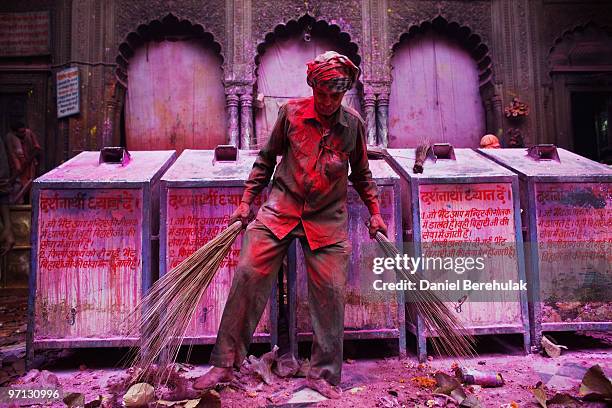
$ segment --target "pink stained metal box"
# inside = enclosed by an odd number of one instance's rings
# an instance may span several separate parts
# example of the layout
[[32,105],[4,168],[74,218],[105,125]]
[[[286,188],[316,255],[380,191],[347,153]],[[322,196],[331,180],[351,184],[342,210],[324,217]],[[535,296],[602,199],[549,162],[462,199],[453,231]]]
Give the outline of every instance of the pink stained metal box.
[[28,341],[28,357],[36,348],[111,347],[133,345],[137,339],[128,337],[128,328],[135,323],[126,319],[157,276],[157,261],[154,257],[158,246],[159,210],[159,179],[176,157],[175,151],[134,151],[127,163],[100,163],[100,152],[86,151],[33,181],[33,200],[32,249],[30,283]]
[[[349,239],[352,249],[348,274],[345,307],[344,332],[344,339],[398,339],[400,356],[405,356],[406,352],[404,305],[403,291],[374,291],[373,284],[376,279],[395,283],[397,278],[393,272],[387,272],[383,275],[377,275],[372,272],[373,258],[385,256],[376,242],[369,237],[368,228],[365,223],[369,220],[370,215],[355,189],[350,186],[348,193]],[[301,246],[298,242],[295,257],[291,256],[288,261],[295,262],[295,266],[289,268],[289,290],[290,318],[289,327],[292,350],[297,350],[296,341],[312,340],[312,329],[308,303],[308,294],[307,273]],[[383,160],[371,160],[369,165],[379,190],[379,198],[381,214],[388,228],[388,236],[392,242],[401,242],[400,179],[396,172]]]
[[612,279],[612,168],[590,160],[566,150],[552,146],[536,146],[530,155],[528,149],[479,149],[480,153],[519,174],[520,199],[525,230],[527,276],[530,290],[530,314],[533,346],[539,350],[543,331],[603,330],[608,331],[612,329],[612,306],[609,286]]
[[[489,257],[484,261],[484,271],[477,277],[481,281],[525,281],[518,190],[518,178],[514,173],[488,160],[469,148],[454,149],[454,155],[425,160],[423,173],[413,174],[416,153],[416,149],[388,149],[390,164],[402,177],[402,213],[404,233],[404,241],[408,248],[413,247],[415,257],[430,256],[435,251],[454,251],[452,257],[467,251],[478,252],[489,246],[498,246],[509,254]],[[468,289],[456,291],[456,297],[449,300],[448,305],[463,322],[468,330],[475,335],[518,333],[522,335],[525,352],[529,350],[530,337],[526,291],[514,291],[487,299]],[[437,334],[425,331],[421,317],[412,312],[414,306],[407,301],[407,330],[417,337],[417,355],[422,362],[427,356],[426,339]],[[448,274],[447,279],[460,281],[471,277]],[[421,270],[422,276],[426,279],[435,271]],[[451,252],[444,252],[444,258]]]
[[[237,161],[214,161],[214,150],[185,150],[161,179],[161,216],[160,239],[160,274],[164,274],[228,226],[229,217],[240,203],[244,187],[256,157],[257,151],[239,151]],[[203,296],[191,321],[185,340],[189,344],[209,344],[214,343],[237,263],[243,234],[241,233]],[[253,342],[269,342],[276,343],[276,287],[271,294],[271,299],[253,336]],[[254,201],[254,210],[257,211],[267,194],[265,189]]]

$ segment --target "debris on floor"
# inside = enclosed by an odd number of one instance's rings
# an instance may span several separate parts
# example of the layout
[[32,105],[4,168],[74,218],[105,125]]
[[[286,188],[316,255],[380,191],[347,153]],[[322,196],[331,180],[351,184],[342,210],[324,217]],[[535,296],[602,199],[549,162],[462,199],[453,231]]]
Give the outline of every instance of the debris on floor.
[[582,380],[579,390],[580,394],[584,400],[599,401],[605,401],[612,404],[612,383],[599,365],[594,365],[586,372]]
[[461,368],[456,368],[455,373],[456,377],[465,385],[479,385],[483,387],[499,387],[504,385],[504,379],[500,373],[492,372],[491,371],[487,372],[482,371],[463,367]]
[[[340,386],[342,392],[340,400],[331,400],[308,386],[304,379],[309,369],[309,359],[297,359],[290,354],[278,355],[278,350],[261,350],[247,360],[235,374],[235,380],[202,394],[191,387],[193,381],[209,369],[204,364],[174,364],[167,379],[160,385],[158,371],[154,370],[139,380],[134,380],[138,373],[133,369],[119,368],[119,358],[112,360],[105,357],[101,363],[97,351],[73,350],[37,351],[35,358],[45,364],[24,372],[25,334],[22,329],[26,308],[24,300],[11,306],[4,303],[0,315],[0,358],[0,385],[62,388],[64,402],[58,400],[57,406],[76,406],[90,408],[112,408],[123,405],[126,398],[132,396],[134,404],[147,402],[149,408],[155,408],[279,407],[301,406],[335,408],[378,407],[447,407],[501,407],[505,408],[534,407],[604,407],[612,402],[612,386],[608,377],[612,367],[612,334],[604,332],[590,332],[577,335],[571,341],[559,335],[563,345],[569,346],[558,357],[550,358],[535,354],[523,355],[522,344],[461,361],[460,365],[452,358],[439,356],[420,363],[413,357],[400,359],[390,351],[386,357],[368,357],[369,348],[356,341],[351,347],[353,352],[347,353]],[[477,379],[482,372],[501,384],[492,389]],[[129,391],[137,383],[146,383],[153,388],[153,397],[148,387]],[[457,377],[457,369],[465,369],[465,375]]]
[[563,349],[567,350],[568,348],[565,346],[557,344],[550,339],[550,338],[546,336],[542,336],[541,344],[544,352],[550,357],[555,358],[559,357],[561,354]]
[[128,390],[123,397],[123,405],[127,408],[140,408],[147,405],[155,400],[155,390],[153,386],[147,383],[138,383],[131,386]]

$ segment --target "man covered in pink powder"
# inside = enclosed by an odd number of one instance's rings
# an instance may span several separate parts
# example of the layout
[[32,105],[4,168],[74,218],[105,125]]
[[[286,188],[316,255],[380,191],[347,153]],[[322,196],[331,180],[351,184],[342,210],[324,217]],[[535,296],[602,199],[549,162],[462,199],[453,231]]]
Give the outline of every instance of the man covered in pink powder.
[[[263,312],[283,259],[293,239],[299,239],[303,249],[308,277],[308,293],[313,332],[313,339],[308,386],[331,398],[339,398],[343,355],[344,297],[351,248],[348,238],[347,190],[350,180],[370,212],[370,236],[380,231],[386,234],[387,228],[380,214],[376,185],[369,169],[364,124],[357,111],[340,105],[344,95],[358,79],[360,71],[347,57],[329,50],[308,64],[307,82],[313,89],[313,96],[289,101],[279,109],[279,115],[267,144],[259,153],[245,186],[241,203],[229,222],[240,220],[247,225],[252,201],[268,184],[274,172],[270,195],[246,230],[237,269],[223,314],[215,346],[210,359],[213,368],[194,382],[195,389],[208,389],[233,379],[232,367],[239,368],[245,357],[255,329]],[[279,155],[283,158],[277,167],[276,160]]]

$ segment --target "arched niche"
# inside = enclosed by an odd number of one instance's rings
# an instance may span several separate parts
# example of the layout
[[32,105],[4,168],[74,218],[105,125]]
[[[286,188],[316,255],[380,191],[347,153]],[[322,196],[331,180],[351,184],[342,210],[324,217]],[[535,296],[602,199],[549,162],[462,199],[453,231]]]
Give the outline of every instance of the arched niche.
[[488,48],[470,29],[455,23],[449,23],[440,16],[433,20],[411,27],[394,46],[391,62],[392,68],[392,78],[389,105],[389,147],[414,147],[426,140],[432,143],[448,142],[457,147],[478,147],[480,138],[488,131],[494,133],[501,124],[499,109],[493,102],[496,98],[492,81],[492,66]]
[[[263,103],[259,102],[255,108],[255,140],[252,148],[260,148],[267,140],[277,117],[279,107],[290,99],[311,96],[312,92],[306,81],[307,63],[323,52],[330,50],[336,51],[347,56],[358,66],[361,60],[357,53],[358,49],[357,45],[352,42],[349,35],[341,31],[339,27],[321,20],[317,21],[310,16],[305,16],[297,20],[292,20],[283,25],[279,25],[265,37],[265,41],[257,46],[258,53],[255,60],[257,68],[256,94],[263,97]],[[345,95],[343,103],[361,112],[361,88],[360,83],[356,83]]]
[[176,149],[179,153],[185,149],[209,149],[226,142],[225,109],[221,48],[210,33],[205,32],[202,26],[193,24],[186,20],[179,20],[171,14],[160,20],[154,20],[129,34],[119,48],[120,54],[117,58],[117,77],[126,89],[124,110],[125,118],[125,140],[127,148],[133,150],[151,150]]
[[549,51],[549,55],[548,62],[551,73],[560,72],[568,72],[591,71],[598,70],[605,71],[612,70],[612,35],[609,28],[602,27],[591,22],[584,25],[579,26],[565,32],[555,40],[554,44]]
[[612,133],[608,127],[609,119],[612,115],[612,27],[601,25],[591,21],[574,27],[565,31],[556,38],[548,53],[548,64],[553,96],[553,119],[550,128],[549,140],[592,160],[612,163]]

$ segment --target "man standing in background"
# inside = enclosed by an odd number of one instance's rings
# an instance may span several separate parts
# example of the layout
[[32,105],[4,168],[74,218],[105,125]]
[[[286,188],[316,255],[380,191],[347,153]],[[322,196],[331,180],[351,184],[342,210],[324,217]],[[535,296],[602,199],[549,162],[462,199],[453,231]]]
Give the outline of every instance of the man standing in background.
[[15,241],[10,220],[9,201],[9,197],[11,190],[11,171],[9,162],[9,158],[5,144],[4,139],[0,138],[0,220],[2,225],[0,227],[0,256],[4,255],[14,246]]
[[18,182],[18,187],[16,193],[17,203],[21,203],[23,198],[29,189],[30,182],[36,177],[38,165],[42,151],[37,135],[31,130],[24,125],[24,123],[18,121],[11,124],[11,130],[6,136],[5,140],[8,151],[10,161],[13,171],[13,176]]

